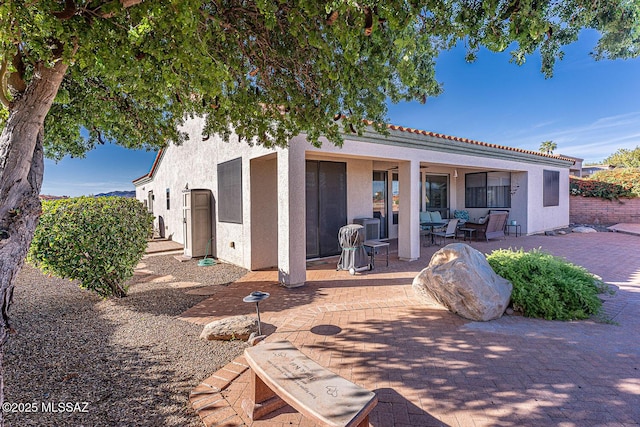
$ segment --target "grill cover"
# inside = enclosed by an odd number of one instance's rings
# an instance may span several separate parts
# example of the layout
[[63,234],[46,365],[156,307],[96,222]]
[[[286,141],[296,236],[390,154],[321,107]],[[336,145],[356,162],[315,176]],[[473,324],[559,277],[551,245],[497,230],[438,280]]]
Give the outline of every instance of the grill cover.
[[364,226],[357,224],[349,224],[340,228],[338,235],[339,243],[342,249],[341,256],[337,266],[337,270],[359,271],[370,268],[370,258],[363,246],[364,240]]

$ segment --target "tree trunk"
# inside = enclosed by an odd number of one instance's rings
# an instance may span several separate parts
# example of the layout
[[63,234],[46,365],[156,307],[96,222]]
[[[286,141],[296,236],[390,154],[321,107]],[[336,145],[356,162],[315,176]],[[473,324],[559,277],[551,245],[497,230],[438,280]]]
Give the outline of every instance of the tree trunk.
[[[0,328],[0,353],[2,352],[11,330],[8,318],[8,313],[12,300],[15,279],[23,265],[41,210],[39,196],[44,172],[43,157],[44,120],[58,91],[68,66],[59,60],[51,69],[41,64],[37,66],[33,77],[26,90],[10,106],[9,117],[0,136]],[[3,383],[3,373],[0,369],[0,404],[4,402]],[[0,426],[4,425],[4,417],[0,410]]]

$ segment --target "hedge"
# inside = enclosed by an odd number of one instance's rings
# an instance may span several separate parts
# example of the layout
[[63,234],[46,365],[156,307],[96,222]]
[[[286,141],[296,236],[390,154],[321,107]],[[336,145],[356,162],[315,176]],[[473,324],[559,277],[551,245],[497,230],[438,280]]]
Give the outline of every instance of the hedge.
[[125,296],[128,289],[125,283],[132,276],[135,267],[142,257],[152,230],[153,217],[137,199],[113,197],[81,197],[43,202],[43,211],[34,235],[27,260],[46,273],[65,278],[78,280],[81,287],[94,291],[104,297],[112,296],[121,297]]

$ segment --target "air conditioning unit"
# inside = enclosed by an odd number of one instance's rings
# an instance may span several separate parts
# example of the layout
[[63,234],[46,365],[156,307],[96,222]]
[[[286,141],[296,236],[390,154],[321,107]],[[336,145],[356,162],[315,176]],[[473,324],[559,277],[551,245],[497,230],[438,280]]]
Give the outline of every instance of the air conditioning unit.
[[365,240],[380,240],[380,219],[376,218],[355,218],[352,223],[363,225],[365,232]]

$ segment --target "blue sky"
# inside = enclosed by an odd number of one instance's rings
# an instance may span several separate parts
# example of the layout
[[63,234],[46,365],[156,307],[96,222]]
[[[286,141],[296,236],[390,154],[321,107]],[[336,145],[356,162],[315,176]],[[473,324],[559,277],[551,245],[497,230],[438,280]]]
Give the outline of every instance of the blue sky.
[[[438,97],[428,99],[426,104],[404,103],[389,106],[389,123],[530,150],[538,150],[541,142],[551,139],[559,146],[555,153],[584,158],[586,162],[598,162],[622,147],[632,149],[640,145],[640,60],[595,61],[588,54],[595,46],[597,34],[585,31],[577,43],[565,48],[565,58],[556,65],[553,79],[545,79],[540,72],[540,58],[534,54],[522,67],[509,62],[509,53],[497,54],[481,51],[475,63],[465,63],[463,48],[441,53],[437,63],[437,78],[443,85],[444,93]],[[127,150],[109,144],[93,150],[83,159],[66,158],[57,163],[46,160],[42,194],[78,196],[118,190],[133,190],[132,180],[149,172],[156,153]]]

